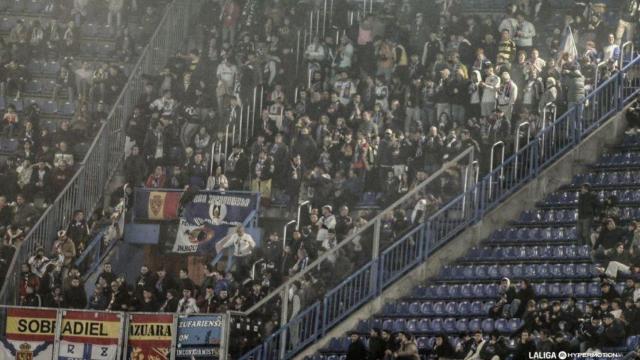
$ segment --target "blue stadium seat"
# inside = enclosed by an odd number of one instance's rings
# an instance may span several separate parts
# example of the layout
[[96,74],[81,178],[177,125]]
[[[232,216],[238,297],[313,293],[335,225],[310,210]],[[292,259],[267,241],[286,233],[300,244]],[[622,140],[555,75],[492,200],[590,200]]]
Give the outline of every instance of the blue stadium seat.
[[471,314],[470,307],[471,304],[467,301],[462,301],[458,303],[457,308],[457,312],[460,316],[461,315],[467,316]]
[[494,320],[492,319],[484,319],[481,324],[482,331],[485,333],[490,333],[494,331]]
[[368,320],[360,320],[357,325],[356,330],[359,333],[369,333],[370,329],[369,322]]
[[432,307],[433,314],[436,316],[443,316],[445,313],[445,303],[441,301],[437,301],[439,302],[435,302]]
[[479,315],[483,313],[483,303],[480,301],[474,301],[470,304],[470,308],[469,310],[471,315]]
[[409,304],[408,311],[409,314],[414,315],[418,315],[420,312],[420,303],[416,302],[411,302],[413,303]]
[[455,299],[460,297],[460,285],[456,284],[454,284],[449,286],[448,287],[448,294],[449,298],[453,298]]
[[593,297],[598,297],[601,295],[601,291],[600,284],[596,283],[589,283],[587,287],[587,290],[588,296]]
[[457,303],[455,302],[449,302],[445,305],[444,310],[445,314],[451,316],[455,316],[457,313]]
[[486,297],[493,298],[497,297],[499,292],[499,286],[496,284],[489,284],[484,286],[484,293]]
[[387,316],[396,314],[396,312],[397,304],[394,302],[390,302],[392,303],[387,303],[383,305],[383,307],[382,311],[383,315]]
[[442,326],[443,330],[447,333],[455,333],[457,330],[457,326],[456,328],[457,323],[455,318],[446,318],[443,322]]
[[435,333],[441,333],[443,330],[443,322],[441,318],[436,318],[432,320],[430,324],[430,332]]
[[397,304],[396,313],[402,315],[402,314],[406,314],[408,311],[409,304],[408,303],[403,301]]
[[53,114],[57,113],[57,105],[54,101],[48,100],[50,101],[45,101],[41,103],[41,109],[42,113],[47,114]]
[[428,301],[427,302],[423,302],[420,307],[420,310],[421,314],[425,315],[429,315],[427,316],[434,314],[434,312],[432,308],[432,303]]
[[413,333],[417,333],[417,320],[415,319],[409,319],[411,320],[407,321],[405,326],[406,330],[407,331]]
[[559,297],[563,295],[561,286],[557,283],[550,283],[552,284],[548,284],[547,291],[548,289],[548,296],[553,297]]
[[501,333],[507,333],[508,331],[508,327],[507,320],[503,319],[497,319],[494,323],[494,327],[496,332],[497,331]]
[[521,319],[512,319],[508,321],[507,332],[512,333],[512,334],[515,333],[520,330],[520,328],[524,325],[524,321]]
[[418,331],[421,333],[428,333],[430,330],[430,320],[428,319],[422,319],[418,322],[417,327]]
[[468,283],[460,286],[460,293],[461,297],[465,298],[469,298],[473,296],[473,285],[469,283]]
[[574,296],[579,297],[586,297],[588,293],[586,284],[584,283],[577,283],[573,285],[573,292]]
[[481,329],[481,320],[477,318],[473,318],[475,319],[472,319],[468,322],[467,327],[469,332],[475,332]]
[[59,113],[63,116],[72,116],[75,112],[75,106],[73,102],[65,102],[58,110]]

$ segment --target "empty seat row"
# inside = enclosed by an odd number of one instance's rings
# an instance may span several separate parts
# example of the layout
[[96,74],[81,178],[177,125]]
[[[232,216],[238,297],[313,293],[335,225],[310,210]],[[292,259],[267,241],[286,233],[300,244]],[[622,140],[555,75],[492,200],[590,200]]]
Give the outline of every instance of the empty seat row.
[[[640,203],[640,190],[603,190],[596,192],[600,201],[602,201],[614,195],[618,200],[619,203]],[[543,204],[550,205],[577,205],[579,192],[555,192],[548,195]],[[639,174],[637,179],[640,179],[640,174]],[[640,185],[640,180],[638,182]]]
[[595,172],[575,175],[572,181],[572,185],[577,186],[587,183],[594,185],[610,185],[614,186],[619,185],[640,185],[640,171],[605,171],[603,172]]
[[614,167],[619,166],[640,165],[640,152],[630,151],[624,152],[610,153],[602,155],[599,161],[594,166],[601,167]]
[[593,264],[579,263],[566,263],[560,264],[556,263],[552,264],[545,263],[543,264],[512,264],[500,265],[495,264],[491,265],[448,265],[443,268],[438,276],[442,280],[498,280],[504,277],[514,278],[543,279],[559,279],[584,278],[596,276],[595,266]]
[[523,324],[522,319],[508,319],[474,318],[463,318],[459,319],[448,317],[450,318],[418,318],[406,319],[402,318],[398,319],[374,319],[371,324],[372,327],[396,332],[405,331],[416,334],[449,334],[473,332],[480,330],[486,333],[497,331],[501,333],[514,333],[520,329]]
[[532,210],[523,211],[518,221],[522,223],[534,224],[535,223],[543,223],[547,224],[552,223],[571,223],[577,221],[577,210],[573,209],[567,209],[559,210],[551,209],[545,210],[536,209]]
[[[421,286],[415,289],[412,296],[413,298],[426,300],[465,299],[476,300],[478,299],[493,300],[497,298],[499,293],[499,286],[496,284],[468,284],[434,284],[426,286]],[[537,296],[542,297],[558,297],[570,295],[574,295],[579,298],[589,297],[589,298],[601,296],[601,291],[599,283],[588,282],[566,283],[560,283],[553,282],[549,283],[532,283]]]
[[417,315],[430,316],[478,316],[487,315],[489,310],[496,302],[490,300],[488,301],[451,301],[447,302],[443,301],[401,302],[393,302],[384,305],[382,313],[383,316],[413,316]]
[[591,249],[589,246],[573,245],[553,245],[537,246],[490,246],[474,247],[470,249],[465,258],[471,260],[484,261],[507,260],[514,261],[527,260],[568,259],[573,260],[590,258]]
[[571,241],[577,239],[577,232],[575,227],[559,227],[553,228],[549,227],[543,228],[525,228],[512,227],[508,228],[503,228],[495,231],[489,238],[490,242],[496,242],[501,243],[505,242],[526,241]]

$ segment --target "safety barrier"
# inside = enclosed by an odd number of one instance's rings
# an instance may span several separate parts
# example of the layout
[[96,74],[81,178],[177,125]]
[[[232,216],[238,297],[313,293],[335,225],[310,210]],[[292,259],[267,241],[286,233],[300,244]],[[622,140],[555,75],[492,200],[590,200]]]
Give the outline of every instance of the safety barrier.
[[201,0],[175,0],[166,7],[164,15],[157,28],[132,71],[128,80],[115,103],[106,121],[101,127],[78,170],[58,196],[33,227],[29,230],[25,239],[17,250],[9,267],[7,277],[0,293],[0,304],[16,304],[16,291],[19,279],[19,265],[27,260],[37,247],[42,246],[47,250],[51,249],[57,230],[68,223],[73,212],[80,209],[89,214],[99,207],[106,188],[116,172],[125,153],[125,133],[127,120],[143,94],[143,74],[156,74],[165,64],[168,58],[174,55],[176,51],[186,45],[184,41],[188,33],[191,21],[197,13]]
[[[395,280],[426,260],[431,254],[469,226],[482,219],[485,214],[499,205],[502,201],[575,146],[587,135],[640,94],[640,88],[634,73],[640,72],[640,57],[636,57],[619,72],[604,82],[582,101],[578,103],[537,134],[531,141],[505,160],[478,182],[469,187],[421,223],[363,266],[324,295],[322,306],[322,321],[318,330],[308,333],[309,338],[299,339],[300,343],[314,341],[323,335],[338,322],[349,315],[358,307],[369,299],[377,296]],[[289,349],[277,353],[265,342],[241,358],[248,360],[290,359],[295,354]],[[380,240],[380,230],[379,226],[371,238]],[[281,340],[286,341],[286,336],[279,333]],[[372,275],[368,280],[364,273]],[[295,275],[293,280],[299,280]]]
[[102,311],[0,306],[0,358],[12,358],[42,360],[49,360],[61,358],[108,359],[130,359],[147,358],[182,359],[200,358],[215,359],[228,359],[225,339],[228,335],[229,314],[207,314],[129,313],[110,311]]

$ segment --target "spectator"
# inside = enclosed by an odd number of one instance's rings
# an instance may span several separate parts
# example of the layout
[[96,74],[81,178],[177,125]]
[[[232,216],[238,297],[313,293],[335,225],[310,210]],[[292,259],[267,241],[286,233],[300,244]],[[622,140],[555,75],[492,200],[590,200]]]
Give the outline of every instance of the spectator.
[[365,346],[357,333],[352,333],[350,336],[351,343],[350,343],[347,351],[346,360],[367,359],[367,350]]

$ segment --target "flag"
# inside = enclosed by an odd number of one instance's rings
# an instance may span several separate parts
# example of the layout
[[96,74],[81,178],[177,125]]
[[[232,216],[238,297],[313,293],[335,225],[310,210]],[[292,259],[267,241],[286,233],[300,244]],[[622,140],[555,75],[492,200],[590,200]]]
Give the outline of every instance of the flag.
[[178,220],[178,207],[182,192],[152,191],[141,189],[136,189],[135,200],[135,217],[139,220],[155,220],[157,221]]
[[571,28],[568,24],[563,31],[563,38],[559,50],[557,57],[556,62],[561,67],[561,59],[564,54],[569,54],[570,57],[574,62],[578,60],[578,52],[574,36],[572,32]]

